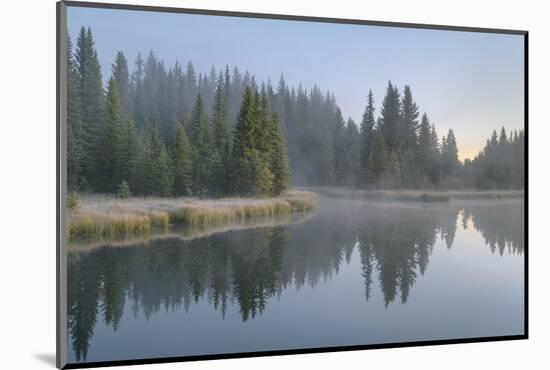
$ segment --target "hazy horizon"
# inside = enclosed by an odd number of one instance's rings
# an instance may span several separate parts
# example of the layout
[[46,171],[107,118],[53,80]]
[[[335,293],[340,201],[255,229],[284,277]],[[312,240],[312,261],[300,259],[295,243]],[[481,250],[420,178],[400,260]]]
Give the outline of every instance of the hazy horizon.
[[442,137],[452,127],[457,138],[460,159],[472,158],[482,149],[493,130],[505,127],[507,131],[524,128],[524,77],[523,36],[496,34],[339,24],[134,11],[68,7],[68,31],[75,45],[80,26],[91,26],[104,80],[109,78],[112,63],[118,50],[123,51],[128,60],[130,72],[139,51],[144,57],[151,50],[170,67],[178,60],[182,64],[192,61],[197,72],[207,73],[213,65],[218,69],[226,65],[237,66],[243,73],[246,69],[260,81],[271,80],[275,87],[282,72],[288,84],[297,87],[300,83],[306,90],[316,85],[323,90],[333,92],[345,118],[351,117],[356,123],[360,123],[369,89],[373,90],[378,111],[389,79],[402,90],[405,85],[409,85],[421,112],[426,112]]

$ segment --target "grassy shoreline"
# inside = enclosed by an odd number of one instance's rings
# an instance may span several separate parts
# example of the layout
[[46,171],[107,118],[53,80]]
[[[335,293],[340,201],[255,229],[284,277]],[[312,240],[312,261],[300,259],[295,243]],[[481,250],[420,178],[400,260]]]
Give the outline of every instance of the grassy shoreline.
[[107,196],[89,196],[81,199],[77,208],[69,213],[67,228],[67,232],[69,239],[92,237],[107,237],[120,236],[147,235],[155,229],[165,230],[172,224],[176,225],[202,226],[226,224],[250,219],[302,212],[308,212],[314,209],[317,203],[317,194],[307,191],[290,191],[278,197],[262,199],[252,198],[228,198],[204,200],[189,198],[131,198],[122,200]]
[[415,202],[450,202],[454,200],[490,200],[513,199],[524,199],[524,191],[514,190],[502,190],[489,191],[467,190],[453,191],[455,190],[443,190],[439,191],[431,190],[366,190],[331,187],[325,188],[312,188],[308,189],[328,198],[343,199],[350,199],[374,201],[392,201]]
[[122,247],[133,246],[139,244],[146,245],[148,241],[163,239],[177,239],[183,241],[192,240],[230,231],[241,230],[248,230],[257,228],[274,227],[290,224],[296,224],[307,221],[313,216],[313,212],[301,212],[267,217],[263,217],[252,219],[246,219],[231,223],[212,225],[199,225],[195,226],[175,225],[167,229],[153,228],[150,233],[140,235],[138,234],[104,236],[89,238],[90,237],[75,238],[71,239],[68,244],[70,252],[88,251],[105,246],[114,247]]

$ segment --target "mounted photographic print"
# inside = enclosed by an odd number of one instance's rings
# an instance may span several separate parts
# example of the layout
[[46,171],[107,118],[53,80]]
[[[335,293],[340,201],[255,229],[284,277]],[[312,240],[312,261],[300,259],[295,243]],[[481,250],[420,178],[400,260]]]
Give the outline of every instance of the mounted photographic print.
[[527,338],[527,63],[527,31],[485,29],[93,3],[63,2],[58,3],[58,301],[57,366],[64,368],[319,352]]

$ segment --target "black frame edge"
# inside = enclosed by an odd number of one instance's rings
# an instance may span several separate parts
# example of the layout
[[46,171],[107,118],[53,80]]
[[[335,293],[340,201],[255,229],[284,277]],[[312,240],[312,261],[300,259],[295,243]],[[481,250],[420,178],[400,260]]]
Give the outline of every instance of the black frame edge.
[[524,123],[523,128],[525,137],[524,158],[524,191],[525,195],[524,204],[524,216],[523,233],[525,249],[524,248],[523,263],[524,303],[523,307],[524,320],[523,329],[525,334],[525,338],[529,339],[529,132],[528,134],[529,126],[529,32],[525,32],[524,39],[524,55],[523,70],[524,74],[523,78],[524,86],[523,96],[524,100],[523,107],[524,117],[523,119]]
[[61,355],[60,351],[61,339],[60,337],[61,333],[60,327],[61,323],[60,312],[59,308],[60,308],[60,254],[59,232],[60,222],[60,199],[59,194],[60,180],[59,161],[60,151],[59,140],[61,135],[60,130],[60,65],[59,44],[61,36],[60,27],[61,29],[61,9],[64,5],[60,2],[56,2],[56,7],[56,367],[60,369],[63,365],[61,362]]
[[433,24],[413,23],[390,21],[365,20],[348,18],[336,18],[312,16],[304,16],[287,14],[261,13],[192,8],[183,8],[145,5],[118,4],[98,2],[89,2],[66,0],[61,0],[66,6],[92,8],[123,10],[175,13],[221,16],[248,18],[253,18],[298,21],[345,24],[367,25],[385,27],[411,28],[450,31],[457,31],[506,34],[517,35],[524,35],[529,31],[525,30],[507,29],[487,28],[468,26],[439,25]]
[[206,355],[168,357],[136,359],[128,360],[103,361],[80,363],[67,363],[62,369],[73,369],[137,365],[182,362],[187,362],[213,360],[233,359],[257,357],[266,357],[286,355],[294,355],[352,351],[382,349],[417,347],[440,345],[461,344],[467,344],[528,339],[526,335],[513,335],[511,336],[485,337],[475,338],[453,339],[421,341],[409,342],[385,343],[366,345],[311,348],[269,351],[230,353]]
[[66,150],[66,143],[64,137],[66,133],[66,83],[67,79],[66,72],[66,63],[67,59],[66,50],[66,4],[60,0],[56,5],[56,367],[60,369],[67,365],[66,347],[67,329],[66,324],[67,320],[66,313],[66,262],[64,246],[65,224],[64,225],[65,195],[66,190],[63,181],[66,177],[66,167],[64,151]]

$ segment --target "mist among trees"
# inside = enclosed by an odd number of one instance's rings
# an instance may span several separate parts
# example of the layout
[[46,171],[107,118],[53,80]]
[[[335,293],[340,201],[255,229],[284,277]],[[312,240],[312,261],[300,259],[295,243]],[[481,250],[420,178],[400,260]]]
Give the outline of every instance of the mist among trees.
[[209,73],[198,73],[190,61],[185,67],[178,62],[169,68],[151,51],[144,59],[140,53],[132,67],[122,52],[117,53],[105,88],[91,29],[82,27],[74,47],[69,38],[67,43],[68,69],[67,89],[68,155],[68,186],[70,191],[115,193],[122,188],[136,195],[221,197],[230,195],[249,196],[271,196],[281,194],[290,186],[341,186],[365,188],[435,188],[521,189],[524,185],[524,132],[520,131],[494,133],[483,150],[474,159],[461,162],[458,158],[459,145],[452,129],[440,136],[426,113],[415,103],[412,88],[406,85],[401,90],[390,81],[379,103],[373,91],[365,89],[365,110],[361,122],[345,119],[332,93],[322,91],[317,85],[310,88],[288,86],[282,74],[275,87],[270,81],[259,82],[247,71],[243,73],[237,67],[211,68]]

